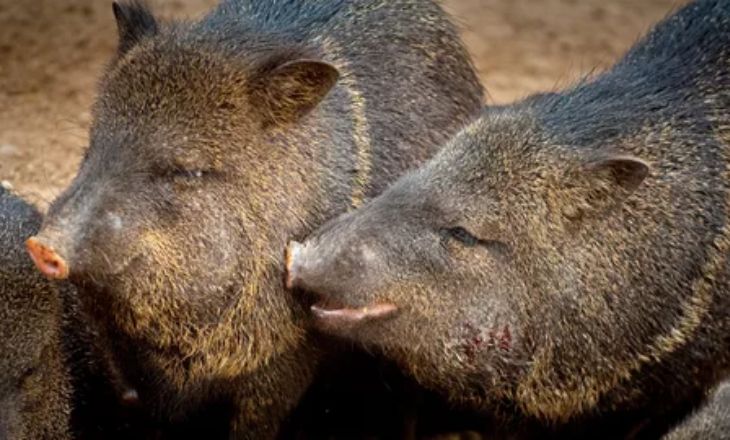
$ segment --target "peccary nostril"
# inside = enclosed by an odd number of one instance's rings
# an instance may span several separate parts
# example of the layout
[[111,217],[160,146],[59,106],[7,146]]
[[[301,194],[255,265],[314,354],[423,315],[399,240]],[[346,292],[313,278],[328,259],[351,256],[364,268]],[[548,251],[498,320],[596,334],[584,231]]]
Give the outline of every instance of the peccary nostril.
[[60,280],[68,278],[69,274],[69,269],[67,264],[64,259],[57,254],[52,248],[44,244],[36,237],[31,237],[26,242],[27,251],[40,272],[50,279],[56,279]]
[[300,277],[301,273],[301,267],[298,261],[299,256],[302,248],[302,244],[292,241],[288,245],[285,251],[286,279],[285,283],[288,290],[298,286],[301,281]]

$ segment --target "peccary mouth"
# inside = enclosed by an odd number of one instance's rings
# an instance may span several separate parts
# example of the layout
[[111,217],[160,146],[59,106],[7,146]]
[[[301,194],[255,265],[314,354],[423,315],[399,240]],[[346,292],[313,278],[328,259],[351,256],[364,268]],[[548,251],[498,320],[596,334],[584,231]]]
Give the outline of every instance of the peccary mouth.
[[327,307],[324,303],[320,302],[311,306],[310,309],[316,318],[331,325],[352,325],[374,320],[381,320],[393,317],[397,314],[398,310],[397,306],[389,303],[381,303],[358,308],[338,307]]
[[382,321],[396,317],[400,310],[395,304],[387,302],[380,302],[358,307],[344,304],[334,299],[317,292],[297,287],[298,298],[302,303],[312,314],[316,323],[320,328],[334,330],[341,330],[345,328],[351,328],[371,322]]
[[381,320],[395,316],[398,311],[398,306],[388,302],[379,302],[359,307],[354,307],[335,302],[331,295],[324,295],[319,288],[312,288],[311,279],[317,277],[317,268],[313,271],[308,259],[302,256],[305,245],[295,242],[290,242],[285,251],[285,285],[287,289],[299,291],[318,322],[322,326],[335,328],[350,327],[374,320]]
[[310,306],[310,310],[314,318],[314,326],[321,331],[337,335],[345,335],[362,329],[369,324],[381,323],[385,320],[393,318],[398,314],[398,309],[395,305],[387,303],[381,303],[357,308],[349,307],[336,307],[330,306],[328,302],[320,301]]

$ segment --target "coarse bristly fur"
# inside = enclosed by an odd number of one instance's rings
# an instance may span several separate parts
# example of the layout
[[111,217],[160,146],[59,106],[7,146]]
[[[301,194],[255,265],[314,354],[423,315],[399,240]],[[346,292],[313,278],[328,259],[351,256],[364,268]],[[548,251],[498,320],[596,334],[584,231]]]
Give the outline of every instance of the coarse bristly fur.
[[382,190],[399,175],[421,163],[480,110],[482,90],[456,31],[440,7],[431,0],[351,0],[315,1],[293,0],[226,0],[199,22],[159,22],[140,1],[115,5],[120,40],[118,53],[101,83],[88,150],[74,182],[52,205],[37,242],[53,249],[69,266],[71,279],[79,286],[82,304],[109,353],[122,389],[136,390],[141,405],[162,421],[182,421],[206,407],[224,408],[216,414],[230,413],[231,437],[263,438],[272,436],[309,384],[321,356],[308,330],[305,310],[283,291],[283,249],[289,237],[303,237],[323,221],[359,205]]
[[510,106],[484,110],[481,118],[462,131],[426,166],[404,177],[363,208],[324,225],[303,244],[292,243],[290,284],[320,295],[317,324],[324,330],[381,349],[423,383],[472,406],[519,414],[545,428],[543,435],[653,438],[659,435],[701,400],[705,390],[727,374],[730,363],[730,216],[730,1],[704,0],[692,3],[660,23],[609,70],[562,92],[538,95]]
[[51,283],[34,270],[33,265],[24,248],[24,240],[36,233],[41,223],[41,216],[33,207],[0,187],[0,438],[22,440],[44,439],[49,440],[70,438],[70,382],[61,347],[61,302]]
[[94,340],[95,336],[79,313],[78,299],[73,286],[66,282],[55,283],[45,279],[36,271],[24,247],[25,240],[38,232],[42,221],[41,214],[31,205],[5,189],[0,188],[0,320],[0,438],[18,440],[104,439],[148,437],[158,429],[145,417],[122,405],[105,367],[102,356],[98,355]]
[[726,440],[730,434],[730,381],[724,381],[716,388],[712,390],[708,397],[706,402],[689,417],[683,421],[668,434],[662,438],[665,440]]

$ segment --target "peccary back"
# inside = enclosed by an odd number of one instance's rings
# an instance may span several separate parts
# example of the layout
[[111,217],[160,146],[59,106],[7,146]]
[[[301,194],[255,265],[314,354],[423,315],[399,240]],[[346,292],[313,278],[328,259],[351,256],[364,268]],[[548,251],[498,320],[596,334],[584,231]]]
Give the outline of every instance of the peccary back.
[[61,348],[60,324],[61,316],[61,302],[54,287],[33,268],[33,263],[25,252],[24,241],[39,230],[42,216],[31,206],[0,186],[0,438],[17,439],[63,439],[69,437],[70,398],[70,386]]

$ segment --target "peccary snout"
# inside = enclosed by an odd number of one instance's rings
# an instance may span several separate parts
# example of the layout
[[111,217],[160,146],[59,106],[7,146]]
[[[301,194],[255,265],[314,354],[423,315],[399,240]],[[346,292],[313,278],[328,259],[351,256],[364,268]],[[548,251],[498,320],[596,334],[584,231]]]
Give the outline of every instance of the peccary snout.
[[48,278],[53,279],[62,280],[68,278],[69,274],[69,267],[65,259],[56,252],[52,246],[46,244],[40,237],[31,237],[26,242],[26,248],[31,258],[40,272]]
[[338,259],[337,254],[328,259],[314,256],[321,253],[311,249],[312,245],[304,245],[294,241],[289,243],[285,252],[286,272],[286,288],[291,289],[298,288],[324,296],[319,296],[317,301],[310,307],[320,326],[332,330],[343,330],[371,320],[388,318],[394,316],[398,312],[398,307],[391,303],[376,302],[359,307],[353,306],[346,306],[337,302],[336,297],[347,292],[336,292],[344,287],[332,275],[328,265],[338,263],[329,259]]
[[115,228],[113,216],[100,214],[99,210],[67,204],[57,204],[63,212],[49,213],[46,223],[36,235],[26,240],[25,248],[39,272],[49,279],[56,280],[63,280],[92,271],[97,275],[117,273],[123,265],[119,261],[128,261],[112,251],[121,248],[120,243],[128,242],[133,235],[128,229]]

